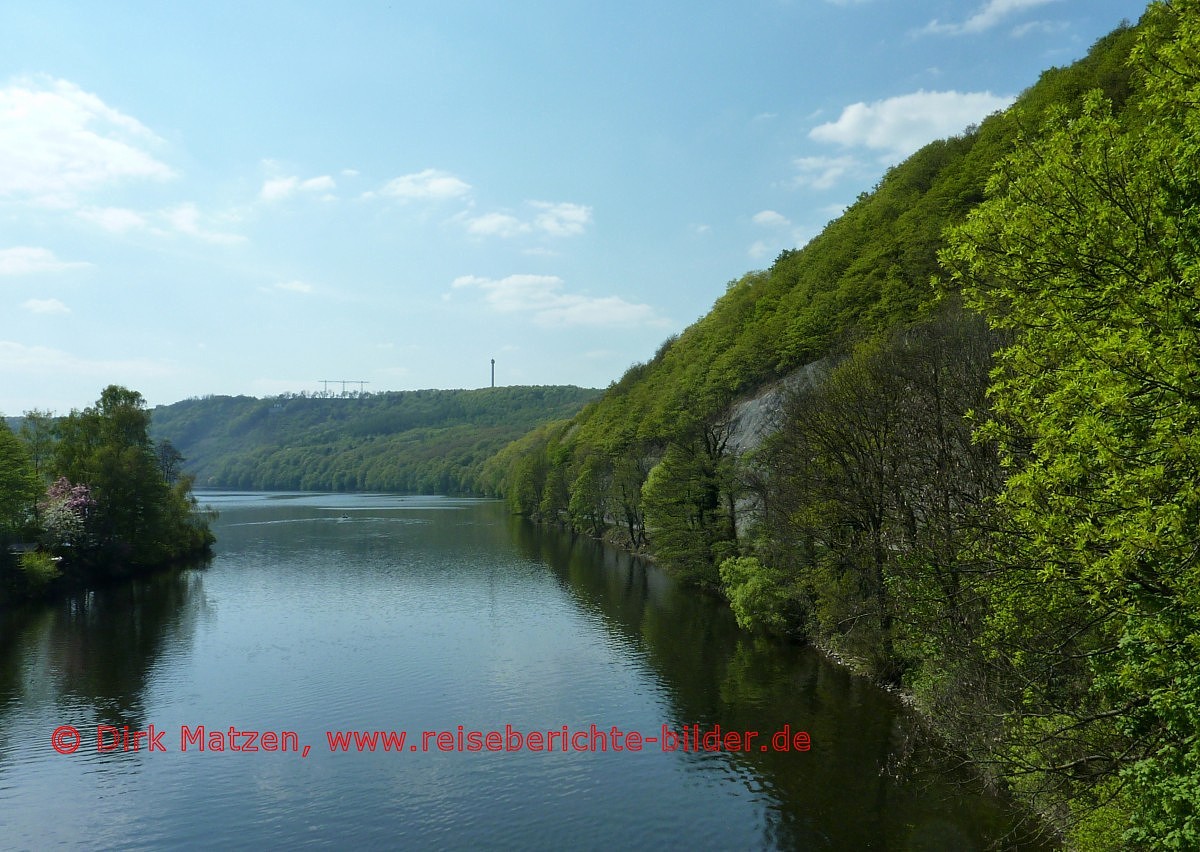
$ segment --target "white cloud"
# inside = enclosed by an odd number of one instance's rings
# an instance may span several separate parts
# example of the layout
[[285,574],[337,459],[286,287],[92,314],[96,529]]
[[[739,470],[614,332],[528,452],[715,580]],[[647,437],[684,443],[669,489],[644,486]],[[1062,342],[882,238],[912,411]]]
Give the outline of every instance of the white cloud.
[[976,13],[961,23],[943,23],[935,18],[918,32],[922,33],[950,35],[965,35],[982,33],[1000,24],[1006,17],[1029,8],[1040,6],[1058,0],[989,0]]
[[553,237],[580,236],[591,222],[592,207],[566,202],[528,201],[528,206],[534,211],[527,220],[509,213],[493,212],[466,218],[467,232],[477,236],[492,236],[504,238],[511,238],[523,235],[536,234]]
[[304,180],[300,184],[300,189],[307,192],[316,191],[331,191],[336,187],[336,183],[332,177],[328,175],[324,175]]
[[300,192],[321,192],[328,193],[337,187],[335,181],[329,174],[303,180],[296,176],[289,176],[266,179],[260,191],[260,198],[266,202],[281,201]]
[[582,234],[585,228],[591,221],[591,207],[570,203],[557,203],[533,201],[531,205],[540,212],[535,216],[533,225],[536,229],[552,236],[573,236]]
[[989,92],[921,91],[867,104],[860,102],[845,107],[837,120],[815,127],[808,135],[814,140],[848,146],[861,146],[886,152],[888,157],[905,157],[932,140],[959,133],[966,127],[1007,106],[1014,100],[1013,96],[997,96]]
[[294,193],[298,181],[297,177],[290,176],[280,178],[266,179],[260,192],[260,198],[265,201],[276,201],[281,200]]
[[376,193],[367,193],[368,198],[376,194],[406,200],[425,200],[436,201],[447,200],[464,196],[470,191],[471,185],[451,174],[437,169],[426,169],[422,171],[394,178],[386,184]]
[[77,213],[80,217],[93,223],[108,231],[115,233],[121,233],[129,230],[145,228],[147,224],[146,220],[140,213],[124,208],[106,207],[102,208],[94,207],[80,208]]
[[776,211],[772,210],[763,210],[753,216],[752,220],[755,224],[766,227],[785,227],[791,224],[789,219]]
[[241,235],[209,230],[201,222],[202,212],[191,202],[182,204],[161,212],[163,216],[175,231],[210,243],[227,245],[245,242],[246,238]]
[[55,272],[68,269],[89,267],[91,264],[84,262],[68,262],[59,260],[52,251],[44,248],[23,246],[0,250],[0,276],[9,276],[24,275],[45,272]]
[[520,274],[497,280],[473,276],[463,276],[451,282],[454,289],[473,288],[482,292],[487,303],[497,312],[527,314],[536,324],[547,327],[576,326],[625,326],[643,324],[659,325],[663,322],[649,305],[629,302],[617,296],[595,297],[564,292],[562,279],[555,276]]
[[1053,34],[1067,30],[1070,26],[1068,22],[1064,21],[1034,21],[1017,26],[1013,29],[1011,34],[1015,38],[1021,38],[1032,32],[1038,32],[1046,34]]
[[793,181],[795,187],[811,187],[818,190],[825,190],[831,188],[844,177],[863,167],[859,160],[851,156],[830,157],[822,156],[798,158],[792,162],[798,172]]
[[58,299],[50,298],[52,299],[29,299],[22,303],[22,307],[33,313],[44,314],[61,314],[70,312],[69,308]]
[[136,120],[106,105],[100,98],[67,81],[38,77],[21,77],[0,89],[0,195],[40,206],[66,208],[77,206],[80,195],[129,179],[167,180],[175,175],[172,169],[157,159],[146,149],[162,143],[158,137]]
[[282,282],[275,284],[275,290],[305,294],[309,294],[315,291],[313,285],[297,280]]
[[508,238],[528,233],[532,230],[532,226],[509,214],[494,212],[467,219],[467,232],[477,236],[492,236]]

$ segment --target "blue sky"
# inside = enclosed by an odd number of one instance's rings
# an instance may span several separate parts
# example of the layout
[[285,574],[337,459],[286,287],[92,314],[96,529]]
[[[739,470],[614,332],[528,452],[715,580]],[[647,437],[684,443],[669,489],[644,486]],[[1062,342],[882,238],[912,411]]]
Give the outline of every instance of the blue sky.
[[1008,103],[1046,68],[1072,62],[1123,19],[1137,20],[1146,4],[1132,0],[744,0],[737,2],[314,2],[94,3],[8,0],[0,12],[0,413],[84,408],[111,382],[141,391],[152,405],[208,394],[269,395],[322,389],[322,379],[365,381],[365,391],[485,386],[494,357],[498,384],[572,384],[603,387],[706,312],[731,281],[810,239],[885,170],[926,142],[955,133]]

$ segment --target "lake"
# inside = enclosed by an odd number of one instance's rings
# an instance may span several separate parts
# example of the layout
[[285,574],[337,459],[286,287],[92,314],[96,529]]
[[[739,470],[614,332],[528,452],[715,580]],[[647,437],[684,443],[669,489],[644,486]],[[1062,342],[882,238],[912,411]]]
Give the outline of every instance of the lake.
[[17,612],[0,621],[0,846],[7,848],[353,848],[961,850],[1040,847],[1022,841],[1010,808],[951,771],[895,698],[810,651],[744,633],[721,602],[675,584],[656,567],[591,541],[515,519],[501,502],[430,497],[200,492],[201,501],[218,509],[216,554],[208,565],[166,572]]

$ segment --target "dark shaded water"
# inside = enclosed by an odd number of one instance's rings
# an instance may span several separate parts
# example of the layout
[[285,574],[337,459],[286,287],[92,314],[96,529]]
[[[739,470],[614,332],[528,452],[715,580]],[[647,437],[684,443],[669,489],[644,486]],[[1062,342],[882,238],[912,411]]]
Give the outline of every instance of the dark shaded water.
[[[216,556],[208,567],[165,573],[8,617],[0,627],[0,846],[7,848],[333,847],[380,848],[731,848],[963,850],[1018,846],[1006,808],[956,778],[930,768],[895,700],[810,652],[747,636],[720,603],[676,586],[658,570],[591,542],[524,524],[495,502],[370,495],[208,495],[201,496],[220,510]],[[438,751],[436,736],[422,744],[421,731],[449,731],[455,747],[460,724],[465,731],[588,732],[571,744],[600,746],[590,728],[652,737],[693,726],[760,733],[747,752],[664,751],[660,743],[645,742],[642,751],[562,751],[511,751]],[[181,750],[181,731],[295,732],[279,741],[309,752]],[[330,752],[327,731],[406,731],[401,750]],[[96,735],[100,725],[160,732],[163,750],[99,750]],[[770,737],[787,726],[812,738],[808,752],[774,750]],[[51,734],[64,725],[81,732],[78,751],[59,755]]]

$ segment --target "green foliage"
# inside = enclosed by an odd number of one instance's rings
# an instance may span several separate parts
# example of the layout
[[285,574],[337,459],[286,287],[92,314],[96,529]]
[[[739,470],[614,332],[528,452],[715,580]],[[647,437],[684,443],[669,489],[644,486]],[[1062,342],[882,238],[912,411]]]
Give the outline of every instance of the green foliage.
[[657,555],[664,565],[686,580],[702,585],[715,585],[716,575],[710,548],[709,531],[712,527],[711,498],[704,493],[712,488],[705,485],[704,473],[693,452],[673,445],[659,463],[651,470],[643,487],[642,499]]
[[6,423],[0,423],[0,545],[9,537],[18,534],[30,519],[39,488],[35,467],[26,446],[14,435]]
[[57,441],[56,420],[50,412],[35,410],[26,412],[20,423],[19,434],[29,453],[36,474],[40,481],[47,479],[54,452],[54,447]]
[[726,558],[719,566],[721,586],[740,627],[747,630],[782,634],[794,629],[802,614],[796,590],[791,588],[783,572],[764,565],[755,557]]
[[399,392],[334,398],[297,396],[260,399],[245,397],[212,397],[184,401],[154,410],[152,431],[161,444],[167,438],[187,460],[183,467],[203,486],[275,490],[362,490],[433,493],[497,493],[482,476],[485,462],[504,446],[540,424],[572,415],[597,392],[573,387],[510,387],[473,390]]
[[949,303],[937,318],[865,345],[813,383],[797,387],[785,404],[782,423],[754,460],[762,481],[764,554],[806,601],[809,634],[864,663],[875,675],[890,679],[913,674],[925,660],[936,666],[936,647],[952,648],[974,616],[962,551],[978,536],[985,519],[984,501],[994,489],[996,460],[992,448],[973,444],[966,413],[983,403],[990,354],[997,341],[978,320]]
[[[1193,0],[1153,4],[1142,26],[1136,57],[1146,76],[1132,108],[1118,114],[1101,91],[1086,95],[1080,115],[1053,110],[1041,138],[1024,140],[988,186],[991,196],[954,235],[944,258],[972,304],[1015,337],[1001,352],[992,390],[993,416],[981,433],[999,443],[1009,473],[1000,502],[1005,527],[1004,574],[994,584],[989,634],[1014,677],[1033,684],[1012,714],[1015,747],[1046,795],[1073,800],[1116,776],[1128,785],[1128,843],[1159,848],[1195,848],[1200,838],[1200,675],[1195,664],[1200,644],[1200,388],[1197,383],[1200,301],[1200,6]],[[1066,666],[1037,647],[1068,651]],[[1047,707],[1067,708],[1048,716]]]
[[642,504],[657,558],[669,569],[688,582],[714,589],[719,587],[718,565],[738,551],[735,509],[736,489],[731,458],[726,450],[730,427],[723,423],[705,427],[699,435],[684,443],[672,443],[661,460],[649,473],[642,490]]
[[611,473],[601,456],[592,455],[585,460],[578,475],[571,486],[568,502],[568,511],[571,522],[574,527],[585,530],[593,536],[598,537],[602,535],[607,524],[607,510],[605,496],[609,489]]
[[88,519],[94,546],[105,559],[115,564],[157,565],[206,547],[212,540],[207,528],[196,519],[195,504],[190,494],[191,480],[183,477],[173,486],[166,481],[155,446],[149,435],[150,415],[140,394],[117,385],[105,388],[95,406],[73,412],[58,423],[59,440],[55,447],[54,472],[70,481],[87,485],[95,502],[94,517]]
[[36,597],[44,593],[50,584],[60,576],[60,570],[58,565],[49,553],[37,551],[32,551],[21,554],[19,562],[25,585],[25,593],[31,597]]

